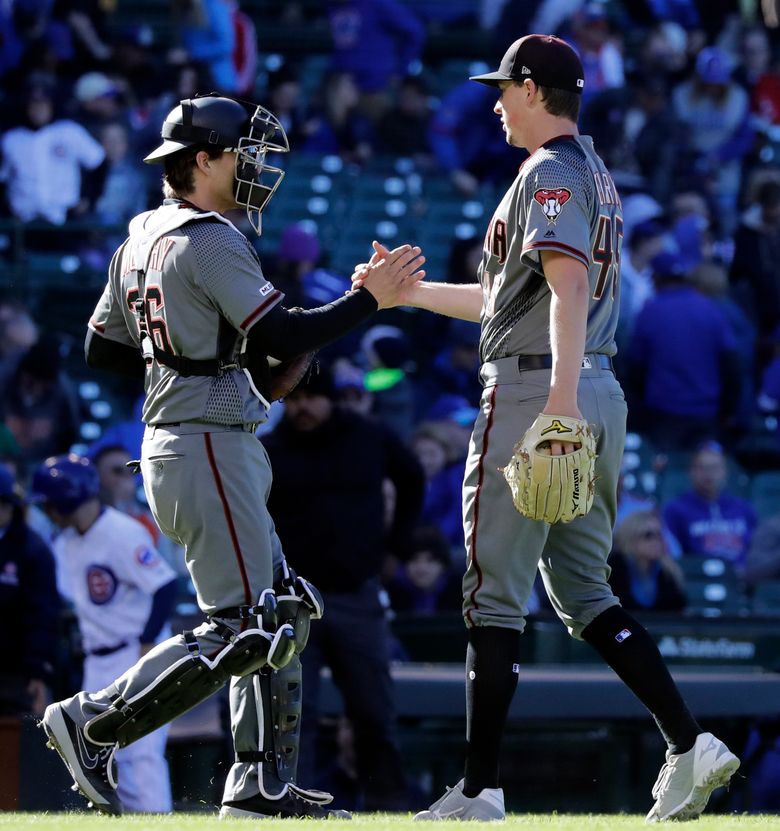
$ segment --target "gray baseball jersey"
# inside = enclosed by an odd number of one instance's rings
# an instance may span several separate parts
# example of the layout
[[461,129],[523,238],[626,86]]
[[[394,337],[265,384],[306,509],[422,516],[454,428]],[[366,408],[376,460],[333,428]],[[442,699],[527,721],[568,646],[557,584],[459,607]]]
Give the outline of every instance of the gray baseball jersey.
[[[463,487],[464,529],[468,564],[464,579],[464,615],[469,626],[491,625],[522,629],[538,567],[554,609],[575,638],[596,617],[618,601],[608,585],[608,559],[616,510],[616,491],[625,434],[626,404],[622,390],[612,371],[602,365],[605,356],[615,353],[614,335],[618,316],[619,266],[622,225],[620,201],[611,178],[587,137],[553,138],[530,156],[498,207],[488,229],[480,274],[484,297],[481,341],[483,394],[470,445]],[[594,426],[598,435],[595,496],[590,513],[569,523],[552,525],[523,518],[515,509],[501,470],[508,462],[514,446],[544,407],[550,388],[550,369],[520,370],[517,355],[550,355],[550,291],[542,270],[540,252],[545,250],[561,252],[581,262],[588,270],[590,289],[585,355],[578,388],[578,405],[585,419]]]
[[587,267],[592,298],[588,317],[585,351],[613,355],[616,350],[614,339],[619,307],[619,264],[623,225],[620,201],[611,176],[594,150],[590,136],[563,136],[547,142],[524,162],[517,177],[496,210],[487,231],[479,276],[484,293],[480,349],[483,362],[510,355],[550,353],[549,310],[551,295],[542,271],[540,253],[544,250],[561,252],[575,258]]
[[[236,359],[252,326],[284,297],[263,276],[257,254],[246,237],[219,214],[203,212],[177,200],[167,200],[159,209],[139,215],[130,223],[130,235],[112,258],[108,282],[88,325],[105,338],[140,347],[138,301],[138,269],[145,270],[146,324],[158,348],[194,360],[223,359],[228,363]],[[146,398],[142,418],[148,424],[195,421],[218,424],[247,424],[265,421],[267,404],[253,387],[249,374],[235,367],[215,377],[182,375],[155,360],[147,369]]]
[[[244,371],[229,368],[217,376],[185,376],[150,359],[146,372],[145,432],[141,463],[145,492],[156,521],[166,535],[185,548],[185,559],[200,609],[209,616],[222,609],[255,603],[263,590],[280,577],[284,560],[280,543],[266,505],[272,478],[267,452],[254,435],[254,423],[264,420],[267,406]],[[283,298],[263,276],[257,256],[246,237],[219,214],[200,211],[184,202],[170,199],[157,210],[139,215],[130,225],[130,235],[112,259],[108,283],[88,325],[103,337],[141,349],[138,307],[139,269],[144,269],[145,324],[158,349],[194,360],[221,359],[228,364],[238,356],[253,325]],[[65,703],[70,714],[79,724],[110,706],[109,691],[133,698],[190,651],[185,639],[179,634],[161,644],[106,689],[95,693],[81,693]],[[237,745],[259,754],[258,709],[251,682],[238,683],[243,693],[241,710],[231,718]],[[224,800],[244,799],[258,793],[257,763],[236,762],[226,784]],[[212,622],[194,629],[201,651],[210,656],[226,646]],[[229,626],[245,628],[249,621],[229,620]]]

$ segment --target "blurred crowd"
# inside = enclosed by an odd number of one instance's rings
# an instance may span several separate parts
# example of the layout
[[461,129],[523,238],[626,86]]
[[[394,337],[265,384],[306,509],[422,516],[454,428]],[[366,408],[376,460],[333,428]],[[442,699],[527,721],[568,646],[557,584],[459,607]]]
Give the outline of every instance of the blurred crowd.
[[[495,91],[481,84],[442,81],[448,62],[495,60],[516,37],[531,31],[556,33],[577,46],[587,70],[581,126],[614,174],[625,209],[617,370],[628,396],[632,445],[627,449],[613,556],[612,585],[626,607],[649,611],[780,612],[780,596],[760,607],[761,588],[780,580],[780,39],[777,3],[733,0],[492,0],[451,2],[384,0],[331,0],[327,3],[173,0],[161,26],[130,21],[108,0],[13,0],[0,8],[0,274],[20,257],[8,228],[25,226],[24,250],[75,254],[103,269],[133,215],[159,203],[159,181],[139,160],[158,142],[160,123],[179,99],[214,90],[264,103],[279,117],[290,138],[291,155],[336,156],[358,169],[380,155],[404,158],[425,181],[445,181],[466,201],[489,187],[508,185],[524,155],[507,146],[492,110]],[[349,538],[331,549],[351,574],[358,556],[380,584],[388,615],[424,615],[459,610],[463,551],[460,490],[470,431],[479,400],[478,325],[396,310],[321,353],[322,376],[273,408],[259,435],[271,447],[275,470],[294,470],[296,448],[332,438],[331,410],[365,425],[362,441],[395,447],[378,502],[370,562]],[[92,458],[100,473],[102,500],[142,521],[185,585],[177,550],[159,536],[127,461],[139,457],[141,430],[137,403],[94,427],[94,399],[80,392],[88,373],[77,368],[80,345],[40,325],[23,286],[3,284],[0,306],[0,595],[29,610],[58,602],[49,547],[55,531],[22,498],[32,470],[45,457],[74,450]],[[292,305],[319,305],[342,294],[349,282],[309,224],[287,226],[273,251],[258,245],[265,272]],[[56,656],[46,645],[49,633],[30,625],[19,643],[20,676],[32,682],[30,697],[40,704]],[[321,33],[328,45],[315,80],[300,49],[278,50],[264,34],[264,25]],[[473,282],[483,247],[480,234],[451,240],[447,268],[433,279]],[[474,31],[474,54],[447,53],[446,43],[460,44]],[[281,485],[271,512],[284,524],[286,493]],[[725,595],[706,595],[713,574],[719,576]],[[364,457],[338,446],[343,467]],[[533,612],[546,612],[543,589]],[[21,556],[30,557],[31,569],[16,568]],[[49,615],[29,615],[41,626]]]

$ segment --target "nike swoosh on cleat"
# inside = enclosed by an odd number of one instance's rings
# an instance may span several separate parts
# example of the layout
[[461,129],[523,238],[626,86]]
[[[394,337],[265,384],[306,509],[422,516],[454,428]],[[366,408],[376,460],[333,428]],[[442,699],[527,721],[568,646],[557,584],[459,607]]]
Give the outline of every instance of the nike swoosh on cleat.
[[83,767],[88,770],[92,770],[96,768],[99,762],[99,757],[98,753],[90,754],[86,747],[84,739],[80,730],[76,729],[77,743],[79,754]]

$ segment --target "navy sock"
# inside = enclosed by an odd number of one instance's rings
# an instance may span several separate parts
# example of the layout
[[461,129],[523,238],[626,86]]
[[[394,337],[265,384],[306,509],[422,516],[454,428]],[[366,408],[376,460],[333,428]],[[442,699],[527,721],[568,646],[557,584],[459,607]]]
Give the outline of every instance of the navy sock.
[[517,685],[521,634],[518,630],[491,626],[471,628],[468,633],[468,646],[466,664],[467,749],[466,754],[464,794],[468,797],[475,797],[483,788],[498,788],[499,750],[511,701]]
[[686,752],[694,745],[696,737],[702,730],[688,709],[653,639],[639,622],[619,606],[613,606],[594,619],[582,632],[582,638],[595,649],[652,714],[672,753],[676,754]]

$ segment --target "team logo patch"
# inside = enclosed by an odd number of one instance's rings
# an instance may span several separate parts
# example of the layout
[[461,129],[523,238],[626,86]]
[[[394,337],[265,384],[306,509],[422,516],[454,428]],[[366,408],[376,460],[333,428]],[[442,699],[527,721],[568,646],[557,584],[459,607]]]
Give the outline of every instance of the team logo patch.
[[139,547],[135,552],[135,557],[139,565],[147,567],[156,567],[159,563],[159,557],[155,550],[144,547]]
[[118,582],[116,577],[110,568],[101,565],[93,564],[88,567],[86,573],[87,588],[90,599],[95,605],[103,605],[111,601],[117,590]]
[[540,205],[544,214],[547,218],[548,224],[555,224],[564,204],[571,198],[572,194],[570,190],[566,188],[559,188],[555,189],[537,189],[534,193],[533,197]]

